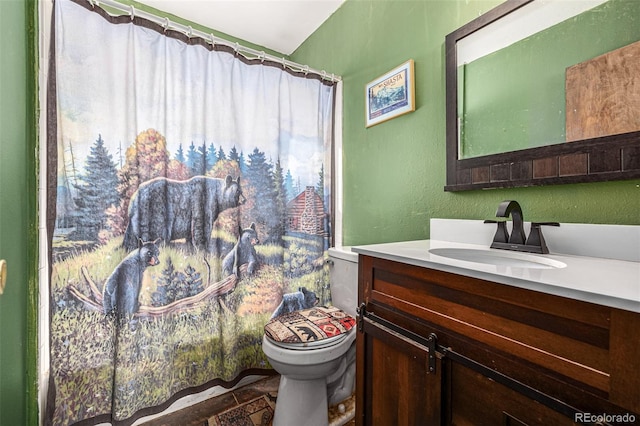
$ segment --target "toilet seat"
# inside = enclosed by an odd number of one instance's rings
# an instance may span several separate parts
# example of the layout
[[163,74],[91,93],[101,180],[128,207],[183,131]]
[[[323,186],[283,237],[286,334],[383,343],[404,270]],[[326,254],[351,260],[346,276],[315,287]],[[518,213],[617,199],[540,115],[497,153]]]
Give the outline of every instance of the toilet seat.
[[281,342],[273,339],[267,335],[266,337],[276,346],[286,349],[303,351],[320,349],[336,345],[346,338],[347,334],[341,334],[334,336],[330,337],[320,340],[305,342]]
[[325,307],[321,306],[303,310],[291,312],[272,319],[264,326],[265,336],[271,343],[279,348],[300,351],[306,351],[330,347],[339,344],[352,330],[356,323],[355,319],[336,307]]

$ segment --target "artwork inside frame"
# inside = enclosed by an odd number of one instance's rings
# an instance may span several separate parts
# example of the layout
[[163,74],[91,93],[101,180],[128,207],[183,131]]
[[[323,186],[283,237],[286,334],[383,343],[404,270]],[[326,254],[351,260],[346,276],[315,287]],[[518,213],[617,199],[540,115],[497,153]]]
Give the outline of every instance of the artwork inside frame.
[[414,61],[411,59],[369,83],[366,86],[365,94],[366,98],[366,128],[380,123],[415,110],[415,92],[414,69]]

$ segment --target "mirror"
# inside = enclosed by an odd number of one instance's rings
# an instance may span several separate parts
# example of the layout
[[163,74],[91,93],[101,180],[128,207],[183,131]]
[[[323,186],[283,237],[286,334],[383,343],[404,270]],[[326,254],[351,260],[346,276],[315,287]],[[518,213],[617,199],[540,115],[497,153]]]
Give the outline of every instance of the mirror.
[[[447,184],[444,189],[450,191],[497,187],[512,187],[639,178],[640,174],[640,41],[640,2],[624,0],[584,0],[577,2],[558,0],[509,0],[446,36]],[[611,105],[610,99],[617,99],[617,104]]]

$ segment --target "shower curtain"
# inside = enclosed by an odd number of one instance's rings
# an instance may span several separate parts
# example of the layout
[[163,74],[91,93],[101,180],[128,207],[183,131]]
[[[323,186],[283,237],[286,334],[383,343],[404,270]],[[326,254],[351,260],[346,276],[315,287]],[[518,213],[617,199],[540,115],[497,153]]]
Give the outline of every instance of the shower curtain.
[[261,349],[262,329],[287,293],[315,293],[317,303],[330,304],[325,256],[331,240],[331,162],[334,86],[320,76],[294,72],[277,63],[244,57],[232,48],[189,36],[134,16],[113,17],[85,0],[55,0],[50,66],[48,137],[48,223],[50,270],[50,375],[45,422],[52,425],[111,423],[129,425],[139,418],[163,410],[180,397],[218,385],[230,387],[247,375],[273,373]]

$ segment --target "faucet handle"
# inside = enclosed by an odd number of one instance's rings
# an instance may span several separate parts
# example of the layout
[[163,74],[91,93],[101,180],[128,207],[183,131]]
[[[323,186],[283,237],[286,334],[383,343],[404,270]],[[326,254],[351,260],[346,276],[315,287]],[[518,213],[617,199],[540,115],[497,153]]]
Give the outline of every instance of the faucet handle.
[[493,239],[493,243],[498,242],[507,243],[509,239],[509,236],[506,225],[506,221],[486,220],[484,222],[485,224],[489,223],[493,223],[497,224],[497,229]]
[[548,248],[540,227],[543,226],[555,226],[557,227],[561,225],[556,222],[532,222],[529,236],[526,241],[525,245],[539,247],[540,249],[539,253],[545,254],[549,253]]

